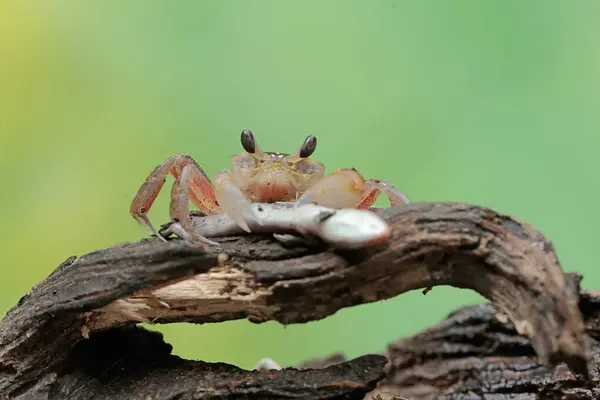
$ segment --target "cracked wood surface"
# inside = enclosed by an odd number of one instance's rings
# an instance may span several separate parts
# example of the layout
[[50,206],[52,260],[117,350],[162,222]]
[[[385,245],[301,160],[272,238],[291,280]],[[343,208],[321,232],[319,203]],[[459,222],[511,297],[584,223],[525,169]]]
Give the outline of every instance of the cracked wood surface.
[[[587,377],[589,358],[587,338],[578,304],[577,291],[567,284],[551,243],[530,225],[486,208],[457,203],[416,203],[386,210],[382,215],[393,225],[393,236],[389,244],[376,249],[333,252],[323,248],[287,248],[267,236],[255,235],[215,239],[223,245],[207,253],[178,239],[165,243],[153,239],[117,246],[67,260],[45,280],[37,285],[8,312],[0,326],[0,395],[28,398],[52,398],[52,393],[60,393],[69,378],[86,372],[70,360],[78,345],[93,344],[98,336],[140,321],[162,323],[185,321],[203,323],[245,318],[257,323],[272,320],[287,324],[323,319],[342,308],[389,298],[410,290],[440,285],[451,285],[476,291],[493,302],[531,343],[539,360],[546,365],[564,362],[575,372]],[[364,391],[377,373],[364,368],[358,391]],[[134,365],[120,372],[124,379],[141,379]],[[234,380],[236,368],[229,365],[220,376],[220,380]],[[177,398],[211,398],[189,392]],[[175,375],[190,366],[175,363]],[[158,366],[147,374],[165,374]],[[300,387],[306,378],[298,376]],[[232,391],[228,397],[242,396]]]

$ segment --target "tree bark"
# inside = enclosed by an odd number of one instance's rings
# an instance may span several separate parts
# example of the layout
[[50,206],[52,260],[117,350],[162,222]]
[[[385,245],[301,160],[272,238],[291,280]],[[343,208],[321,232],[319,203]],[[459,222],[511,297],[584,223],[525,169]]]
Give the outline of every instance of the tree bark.
[[[449,350],[455,358],[471,357],[480,366],[489,364],[489,349],[469,342],[479,329],[496,329],[491,317],[476,323],[451,317],[439,331],[469,350],[451,350],[426,332],[392,346],[386,378],[384,355],[370,355],[326,366],[263,372],[242,370],[234,366],[183,360],[170,354],[170,346],[158,335],[134,326],[137,322],[164,323],[177,322],[210,323],[245,318],[256,323],[272,320],[290,324],[322,319],[345,307],[382,300],[416,289],[445,284],[474,290],[493,302],[494,309],[507,317],[506,327],[516,327],[512,335],[531,349],[527,355],[545,371],[563,363],[583,382],[589,382],[595,368],[592,356],[596,354],[582,316],[576,279],[566,279],[550,241],[530,225],[482,207],[458,203],[422,203],[388,209],[382,214],[394,228],[391,243],[378,248],[355,251],[332,251],[322,247],[287,247],[265,235],[250,235],[215,239],[222,244],[207,251],[178,239],[165,243],[154,238],[97,251],[79,258],[70,257],[8,312],[0,326],[0,397],[30,399],[140,398],[144,399],[289,398],[333,399],[362,398],[381,381],[391,389],[411,390],[415,399],[433,393],[450,393],[459,384],[432,379],[437,389],[428,391],[402,377],[428,362],[442,362]],[[482,375],[471,382],[487,382]],[[444,378],[444,370],[436,370],[438,375]]]
[[[402,339],[390,345],[386,354],[390,361],[386,368],[386,377],[368,398],[373,399],[373,395],[383,392],[400,394],[406,398],[424,400],[442,399],[447,400],[508,400],[565,399],[595,400],[600,399],[600,342],[600,297],[597,293],[583,292],[579,303],[589,337],[593,366],[590,380],[574,375],[563,363],[552,367],[541,364],[529,340],[517,332],[512,324],[490,303],[467,307],[457,310],[436,326],[412,337]],[[579,277],[573,274],[570,278],[574,285],[578,285]],[[390,396],[381,395],[381,399],[394,399]]]

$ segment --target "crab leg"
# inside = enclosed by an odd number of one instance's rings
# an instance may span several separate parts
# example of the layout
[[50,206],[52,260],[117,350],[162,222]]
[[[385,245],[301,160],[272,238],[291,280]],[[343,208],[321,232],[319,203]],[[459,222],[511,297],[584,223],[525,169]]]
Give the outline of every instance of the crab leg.
[[177,180],[183,168],[190,164],[198,173],[194,175],[190,183],[191,192],[189,196],[190,200],[205,214],[212,214],[220,211],[215,195],[215,193],[209,178],[195,160],[189,156],[184,154],[178,154],[170,157],[152,171],[141,186],[132,202],[130,209],[130,214],[140,223],[146,227],[156,236],[160,236],[155,229],[149,220],[147,214],[163,186],[169,173]]
[[[252,206],[250,201],[233,181],[231,172],[227,170],[221,170],[215,177],[214,196],[219,206],[219,214],[225,214],[239,227],[244,231],[250,233],[250,228],[248,224],[255,226],[261,226],[261,219]],[[199,171],[192,165],[188,165],[183,170],[181,176],[181,181],[175,184],[172,192],[171,215],[172,219],[178,220],[187,231],[192,232],[191,225],[189,225],[189,206],[188,194],[192,193],[185,189],[188,187],[193,191],[196,187],[193,183],[202,178]],[[196,236],[196,238],[207,243],[218,245],[218,243],[209,240],[201,236]],[[216,213],[204,213],[210,215],[212,215]]]
[[366,180],[354,169],[338,169],[318,182],[300,196],[297,202],[298,206],[310,203],[315,203],[326,207],[337,208],[351,208],[368,209],[382,192],[386,194],[392,206],[402,204],[409,204],[410,201],[405,194],[389,183],[384,181],[372,179]]
[[363,198],[356,208],[361,209],[368,209],[382,192],[387,196],[391,206],[410,204],[411,202],[405,194],[393,185],[385,181],[374,179],[367,179],[363,187]]
[[[172,220],[180,223],[183,228],[184,229],[191,234],[192,239],[211,245],[218,245],[220,244],[195,233],[193,229],[190,217],[189,208],[190,193],[189,189],[195,178],[197,179],[200,172],[192,165],[188,165],[183,168],[180,176],[172,187],[171,195],[170,214]],[[161,235],[160,237],[164,239]]]

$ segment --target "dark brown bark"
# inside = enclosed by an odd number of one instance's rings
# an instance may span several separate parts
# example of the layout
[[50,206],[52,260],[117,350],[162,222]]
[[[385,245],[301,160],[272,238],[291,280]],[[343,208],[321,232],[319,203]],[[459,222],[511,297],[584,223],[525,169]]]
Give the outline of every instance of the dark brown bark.
[[[383,376],[383,356],[367,356],[318,370],[290,370],[263,372],[243,371],[233,366],[188,361],[169,355],[170,347],[157,337],[130,324],[142,321],[158,323],[181,322],[205,323],[245,318],[257,323],[272,320],[287,324],[321,319],[345,307],[391,298],[410,290],[445,284],[472,289],[492,301],[532,346],[534,358],[546,367],[563,362],[584,379],[589,378],[590,348],[578,304],[577,284],[567,284],[551,243],[530,225],[479,206],[440,203],[436,204],[416,204],[386,210],[383,215],[394,227],[392,242],[382,248],[359,251],[335,252],[320,248],[287,248],[267,236],[257,235],[219,239],[223,247],[207,252],[176,239],[166,244],[155,239],[121,245],[67,260],[50,276],[31,290],[5,317],[0,326],[0,394],[12,398],[117,398],[126,394],[129,398],[176,399],[243,398],[362,398]],[[424,352],[436,352],[424,342]],[[397,379],[393,367],[390,379]],[[392,381],[396,388],[407,387]]]
[[[463,308],[453,313],[436,326],[410,338],[402,339],[389,346],[387,355],[391,361],[386,370],[387,376],[378,389],[390,393],[397,393],[410,399],[429,400],[437,399],[502,400],[565,399],[600,400],[600,342],[600,296],[590,293],[583,293],[580,302],[580,309],[585,318],[585,323],[589,336],[593,366],[590,370],[591,379],[584,379],[575,375],[563,364],[549,367],[540,363],[528,339],[518,334],[511,323],[498,313],[498,308],[489,303]],[[384,400],[390,397],[381,396]]]

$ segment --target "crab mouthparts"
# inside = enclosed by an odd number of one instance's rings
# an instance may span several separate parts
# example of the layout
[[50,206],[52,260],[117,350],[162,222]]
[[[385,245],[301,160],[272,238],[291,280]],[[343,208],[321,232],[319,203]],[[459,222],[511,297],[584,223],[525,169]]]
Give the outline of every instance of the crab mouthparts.
[[296,192],[292,183],[285,173],[272,171],[276,173],[265,173],[256,177],[256,185],[255,187],[256,201],[261,202],[267,202],[290,201],[296,199]]

